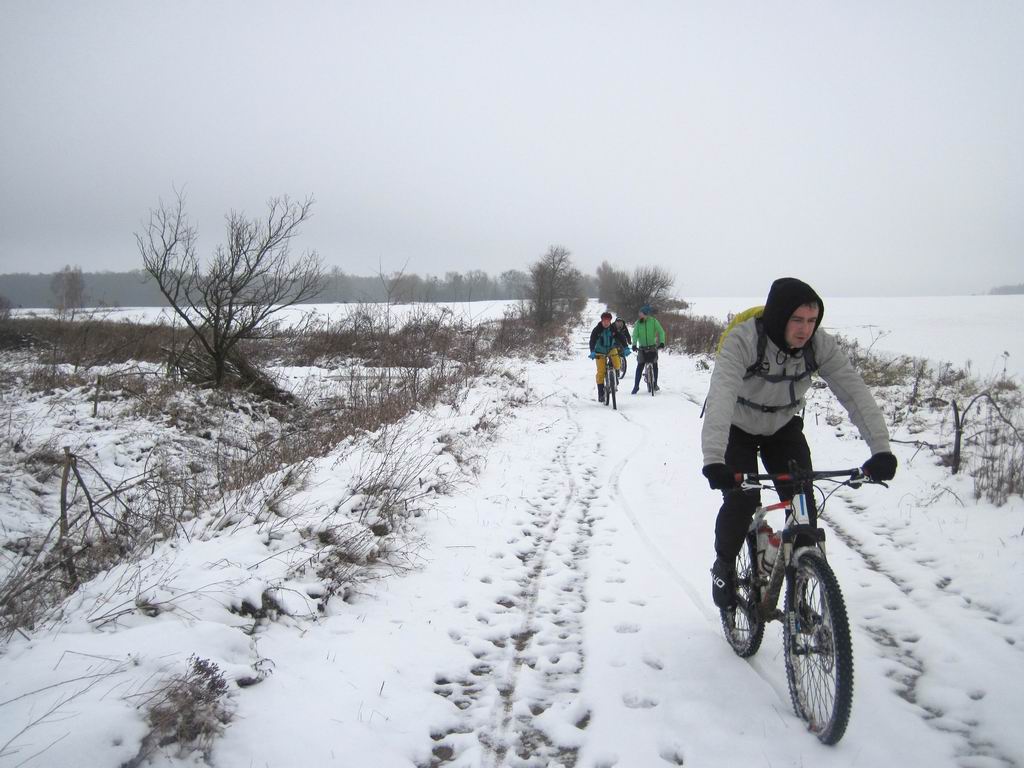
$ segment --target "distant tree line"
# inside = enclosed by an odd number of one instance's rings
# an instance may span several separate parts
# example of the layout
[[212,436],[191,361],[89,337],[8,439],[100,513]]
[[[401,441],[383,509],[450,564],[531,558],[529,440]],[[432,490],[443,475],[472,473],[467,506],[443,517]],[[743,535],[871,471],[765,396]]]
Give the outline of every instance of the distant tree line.
[[[442,276],[398,272],[382,275],[364,276],[352,274],[336,267],[325,273],[322,291],[306,303],[392,302],[397,303],[530,299],[530,272],[511,269],[494,276],[478,269],[465,272],[447,272]],[[68,266],[56,274],[0,274],[0,293],[12,307],[72,309],[83,306],[102,306],[121,307],[169,305],[157,284],[144,269],[121,272],[84,272],[80,268]],[[597,277],[580,276],[583,295],[597,296]]]
[[1013,295],[1024,294],[1024,284],[1020,284],[1016,285],[1011,285],[995,287],[990,292],[991,295]]

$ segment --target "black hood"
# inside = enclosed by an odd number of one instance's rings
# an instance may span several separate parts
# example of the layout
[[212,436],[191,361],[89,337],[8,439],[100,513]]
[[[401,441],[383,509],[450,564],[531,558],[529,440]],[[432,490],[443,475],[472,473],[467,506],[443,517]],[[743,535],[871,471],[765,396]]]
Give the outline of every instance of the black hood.
[[785,342],[785,332],[787,323],[795,310],[801,306],[808,304],[817,304],[819,311],[818,322],[815,327],[815,333],[821,324],[824,313],[824,305],[817,293],[807,284],[795,278],[785,277],[774,281],[768,294],[763,315],[763,323],[768,337],[781,349],[791,354],[799,351],[790,349]]

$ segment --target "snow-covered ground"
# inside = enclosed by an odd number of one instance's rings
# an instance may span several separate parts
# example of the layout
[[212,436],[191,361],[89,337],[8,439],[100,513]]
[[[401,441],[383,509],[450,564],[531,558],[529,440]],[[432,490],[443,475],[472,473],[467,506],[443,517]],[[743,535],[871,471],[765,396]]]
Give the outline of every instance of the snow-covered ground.
[[[343,524],[359,500],[351,495],[351,481],[374,453],[370,439],[343,446],[311,466],[301,487],[274,517],[217,527],[215,512],[196,522],[180,540],[159,545],[141,566],[117,568],[75,593],[60,623],[11,641],[0,657],[0,766],[111,766],[133,758],[146,729],[139,705],[164,675],[182,672],[190,654],[216,662],[230,680],[260,683],[231,689],[233,720],[213,745],[208,762],[221,768],[304,766],[671,766],[1024,766],[1024,738],[1017,721],[1024,698],[1024,505],[1018,497],[999,509],[973,500],[971,479],[950,476],[927,451],[896,443],[901,468],[891,488],[867,487],[835,494],[824,511],[831,562],[842,584],[852,624],[856,674],[853,714],[845,737],[835,748],[820,745],[791,712],[777,624],[770,625],[760,652],[749,662],[735,656],[724,640],[709,590],[713,529],[719,499],[700,476],[699,415],[710,375],[693,357],[664,354],[659,397],[622,395],[617,412],[597,403],[582,328],[575,357],[557,362],[507,361],[507,373],[482,380],[461,403],[412,416],[408,426],[432,478],[446,477],[458,490],[425,500],[395,571],[379,566],[376,579],[317,610],[323,586],[301,569],[307,532]],[[835,426],[835,401],[820,389],[807,410],[807,432],[818,469],[860,465],[867,450],[846,421]],[[257,623],[238,613],[244,602],[256,606],[267,589],[295,616]],[[104,466],[112,473],[146,434],[142,431],[109,452]],[[154,765],[203,764],[196,753],[182,761],[168,748],[154,757]],[[920,349],[940,347],[951,326],[944,324],[921,336]],[[1017,344],[1002,315],[980,332]],[[860,322],[832,301],[826,325]],[[85,404],[75,416],[83,433],[94,426]],[[26,512],[7,497],[1,519]],[[940,442],[949,436],[915,431],[913,439]],[[693,311],[725,315],[715,310],[695,300]],[[727,311],[745,307],[744,300],[730,299]]]

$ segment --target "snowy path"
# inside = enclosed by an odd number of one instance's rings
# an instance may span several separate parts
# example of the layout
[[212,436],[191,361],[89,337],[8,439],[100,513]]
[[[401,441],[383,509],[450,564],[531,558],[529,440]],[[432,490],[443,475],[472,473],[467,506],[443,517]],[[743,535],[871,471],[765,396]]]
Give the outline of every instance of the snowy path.
[[[707,380],[688,359],[667,357],[663,365],[664,392],[657,397],[623,395],[618,413],[592,401],[585,361],[530,367],[531,402],[508,424],[475,485],[438,514],[426,534],[428,564],[419,572],[386,582],[386,592],[353,606],[357,616],[333,616],[303,638],[301,651],[289,630],[270,629],[259,652],[275,660],[276,675],[243,699],[243,712],[216,753],[216,765],[250,765],[239,758],[284,711],[304,733],[305,764],[405,766],[799,766],[911,765],[1022,766],[1021,741],[1012,718],[1024,700],[1011,680],[1024,680],[1024,637],[1019,616],[1004,617],[980,600],[957,593],[956,575],[906,549],[900,537],[899,495],[873,488],[832,500],[828,515],[841,523],[830,535],[830,550],[851,610],[857,671],[853,717],[845,739],[834,749],[820,746],[792,714],[785,682],[779,625],[770,625],[760,654],[748,662],[734,656],[723,640],[707,584],[716,498],[699,476],[699,410]],[[863,445],[807,427],[819,466],[859,463]],[[295,753],[260,750],[262,765],[290,765]],[[282,701],[280,685],[296,675],[293,699]]]
[[[1024,768],[1024,740],[1016,720],[1024,702],[1024,611],[1018,594],[1024,550],[1019,510],[952,504],[943,470],[904,452],[894,488],[840,492],[826,507],[830,560],[840,579],[851,619],[856,667],[853,715],[844,740],[834,748],[821,746],[792,714],[785,678],[779,624],[769,625],[761,651],[750,661],[737,658],[725,643],[708,591],[714,520],[719,500],[699,474],[699,413],[709,375],[687,357],[664,356],[660,396],[622,394],[619,412],[596,403],[590,364],[582,355],[577,360],[524,365],[530,404],[516,410],[487,447],[474,480],[419,519],[414,570],[373,581],[321,618],[265,622],[250,636],[251,621],[227,611],[226,595],[247,595],[248,575],[267,558],[269,540],[207,539],[165,552],[203,584],[231,575],[239,585],[153,619],[137,614],[101,631],[73,621],[63,633],[14,644],[0,660],[0,673],[27,675],[26,690],[62,683],[94,659],[121,666],[103,690],[61,709],[62,719],[26,738],[25,750],[0,766],[19,764],[28,748],[44,750],[31,765],[112,765],[136,753],[144,724],[126,715],[122,695],[145,690],[153,671],[194,654],[215,660],[233,679],[269,672],[259,685],[234,690],[235,715],[209,756],[216,768],[349,765],[353,768],[502,767],[656,768],[660,766],[955,766],[959,768]],[[865,447],[842,427],[819,426],[812,403],[806,428],[818,468],[861,464]],[[318,468],[306,499],[329,510],[344,493],[345,479],[329,460]],[[459,446],[444,429],[472,430],[462,413],[462,427],[424,426],[427,446]],[[161,755],[154,765],[200,765],[201,758]],[[484,388],[474,394],[476,403],[499,402],[504,394]],[[35,712],[6,710],[27,721]],[[21,701],[21,686],[5,697]]]

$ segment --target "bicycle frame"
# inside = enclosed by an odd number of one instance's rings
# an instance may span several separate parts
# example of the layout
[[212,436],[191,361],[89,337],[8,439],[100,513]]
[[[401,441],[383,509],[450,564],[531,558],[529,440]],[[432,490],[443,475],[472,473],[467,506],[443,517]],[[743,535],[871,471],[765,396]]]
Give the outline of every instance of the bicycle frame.
[[815,548],[825,557],[825,532],[810,520],[808,496],[814,492],[814,480],[846,478],[846,484],[856,487],[860,484],[873,482],[858,468],[846,470],[819,472],[797,470],[776,475],[752,473],[738,476],[741,480],[740,487],[744,490],[776,489],[762,484],[766,481],[796,484],[796,492],[790,500],[759,506],[755,511],[748,533],[756,532],[769,513],[778,510],[786,510],[785,525],[779,533],[782,540],[767,581],[758,573],[761,600],[755,608],[759,617],[764,622],[784,619],[783,613],[777,607],[785,578],[802,551],[808,548]]

